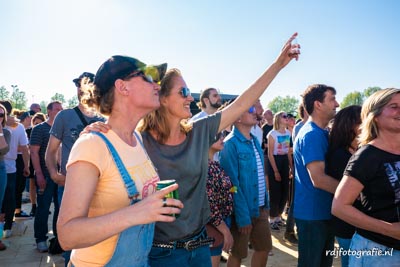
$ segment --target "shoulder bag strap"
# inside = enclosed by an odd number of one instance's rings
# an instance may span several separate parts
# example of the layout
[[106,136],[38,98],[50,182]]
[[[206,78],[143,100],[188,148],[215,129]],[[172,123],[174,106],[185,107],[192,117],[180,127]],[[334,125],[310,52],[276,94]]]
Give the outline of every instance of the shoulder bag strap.
[[77,106],[73,108],[77,114],[84,126],[85,128],[88,124],[88,123],[84,117],[81,111],[78,106]]

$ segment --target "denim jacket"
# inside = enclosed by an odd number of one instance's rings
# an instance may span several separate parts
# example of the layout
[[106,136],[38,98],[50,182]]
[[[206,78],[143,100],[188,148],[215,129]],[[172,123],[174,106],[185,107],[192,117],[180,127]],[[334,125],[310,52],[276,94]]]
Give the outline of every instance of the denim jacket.
[[[243,227],[251,224],[251,219],[259,217],[258,177],[256,157],[253,149],[252,140],[249,140],[245,137],[234,127],[232,132],[226,137],[225,142],[224,149],[220,151],[220,161],[221,165],[230,178],[237,191],[233,194],[234,198],[234,215],[238,227]],[[253,140],[261,158],[262,163],[264,166],[263,151],[255,136],[251,134]],[[268,209],[268,193],[266,190],[265,195],[265,206],[262,207]]]

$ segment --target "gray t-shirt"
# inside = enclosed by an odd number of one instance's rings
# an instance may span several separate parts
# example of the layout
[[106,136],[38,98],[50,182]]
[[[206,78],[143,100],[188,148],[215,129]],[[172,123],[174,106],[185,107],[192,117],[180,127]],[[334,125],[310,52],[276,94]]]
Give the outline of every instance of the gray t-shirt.
[[[56,117],[50,131],[50,134],[61,141],[62,146],[61,159],[61,173],[66,176],[66,166],[68,159],[69,155],[73,145],[78,138],[80,133],[85,127],[74,109],[66,109],[59,112]],[[84,115],[84,117],[87,123],[90,124],[97,121],[106,121],[103,117],[100,116],[88,117]]]
[[154,240],[160,242],[168,242],[183,239],[199,232],[208,221],[210,214],[210,210],[206,192],[206,183],[208,171],[208,151],[210,147],[215,141],[215,137],[217,133],[221,117],[221,113],[219,112],[206,118],[193,123],[193,129],[188,133],[184,142],[176,146],[164,145],[160,144],[147,132],[142,132],[143,142],[148,154],[158,171],[159,176],[161,180],[175,179],[179,186],[178,192],[180,200],[183,202],[184,206],[179,217],[173,223],[157,222],[156,224]]

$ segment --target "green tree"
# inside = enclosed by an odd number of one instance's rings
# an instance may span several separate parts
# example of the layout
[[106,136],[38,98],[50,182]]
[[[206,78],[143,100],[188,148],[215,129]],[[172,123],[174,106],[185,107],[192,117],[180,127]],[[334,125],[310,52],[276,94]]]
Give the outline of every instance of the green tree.
[[13,89],[10,99],[14,108],[22,110],[26,109],[27,102],[26,93],[18,88],[18,85],[11,85],[11,86]]
[[41,113],[47,114],[47,107],[48,103],[45,101],[41,101],[40,104],[41,109]]
[[294,97],[290,96],[283,97],[279,96],[278,96],[268,103],[267,106],[274,113],[276,113],[280,111],[283,111],[291,113],[295,113],[297,109],[299,104],[299,100]]
[[62,104],[66,103],[64,95],[59,93],[56,93],[52,98],[51,96],[51,101],[60,101]]
[[348,106],[353,105],[362,105],[364,100],[364,95],[361,93],[356,91],[351,93],[350,93],[344,97],[342,103],[341,101],[340,108],[342,109]]
[[363,91],[364,100],[377,91],[381,90],[381,88],[379,87],[369,87]]
[[0,89],[0,99],[3,100],[9,99],[9,94],[10,94],[8,90],[3,86],[1,86]]
[[79,103],[78,98],[75,94],[71,99],[68,100],[68,107],[66,108],[72,108],[78,105]]

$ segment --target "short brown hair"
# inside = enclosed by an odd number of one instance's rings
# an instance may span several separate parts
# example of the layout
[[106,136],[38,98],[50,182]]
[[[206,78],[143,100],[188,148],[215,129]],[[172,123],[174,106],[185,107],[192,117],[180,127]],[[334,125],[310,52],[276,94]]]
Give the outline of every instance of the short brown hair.
[[322,84],[313,84],[308,87],[305,91],[302,96],[303,98],[303,105],[308,114],[310,115],[313,113],[314,109],[314,102],[317,101],[322,103],[324,100],[326,91],[331,91],[335,94],[336,94],[336,90],[332,87]]

